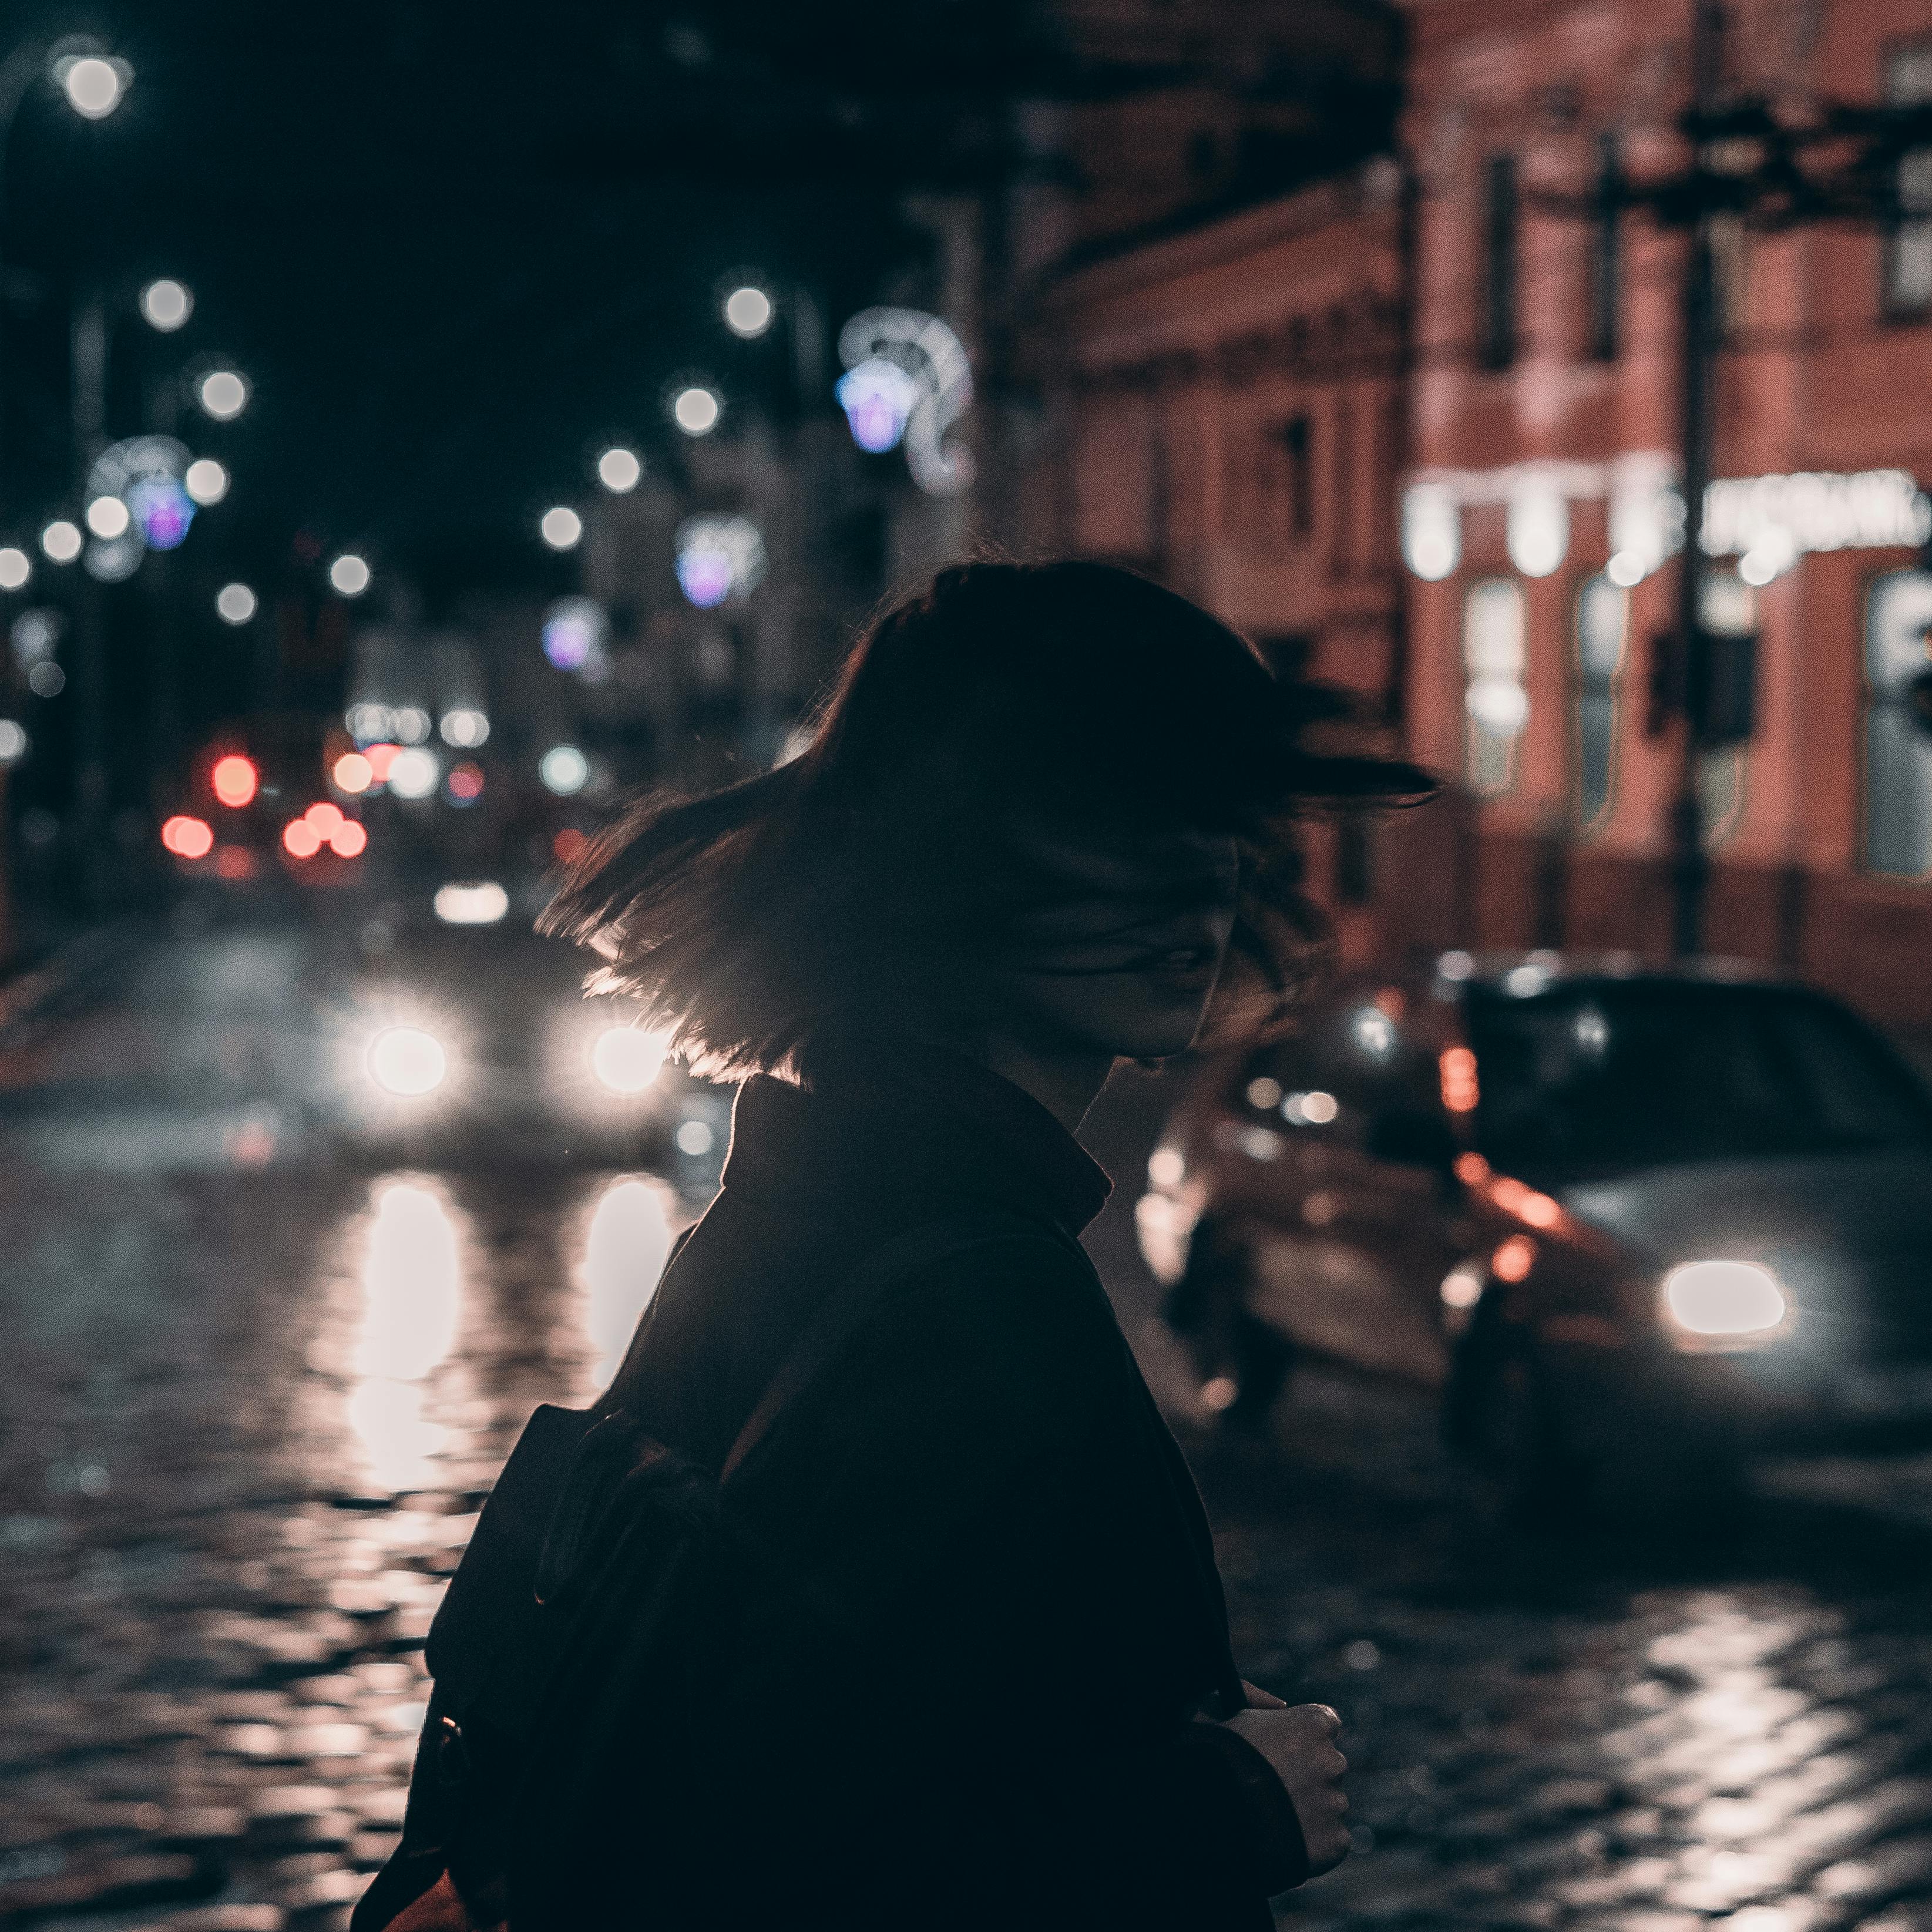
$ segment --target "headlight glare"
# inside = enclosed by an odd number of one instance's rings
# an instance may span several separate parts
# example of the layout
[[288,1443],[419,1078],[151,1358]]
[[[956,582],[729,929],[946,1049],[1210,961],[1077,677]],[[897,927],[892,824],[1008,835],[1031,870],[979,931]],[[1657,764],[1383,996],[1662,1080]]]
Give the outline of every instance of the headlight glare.
[[1694,1336],[1722,1337],[1760,1334],[1778,1328],[1786,1319],[1787,1301],[1775,1277],[1760,1264],[1733,1259],[1713,1259],[1684,1264],[1671,1270],[1663,1283],[1662,1299],[1665,1312],[1678,1328]]

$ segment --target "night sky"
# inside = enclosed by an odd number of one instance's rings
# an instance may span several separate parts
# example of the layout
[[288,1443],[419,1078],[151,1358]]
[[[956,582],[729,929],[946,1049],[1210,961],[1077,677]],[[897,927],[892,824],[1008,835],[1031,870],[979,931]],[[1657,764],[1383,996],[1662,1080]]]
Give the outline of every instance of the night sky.
[[[44,82],[29,92],[9,138],[0,230],[6,267],[0,516],[16,542],[77,502],[69,452],[67,348],[72,303],[98,288],[113,313],[108,432],[118,436],[165,420],[179,374],[230,359],[255,386],[242,420],[215,426],[185,403],[176,420],[190,446],[230,465],[233,494],[189,540],[202,568],[268,578],[295,553],[353,543],[430,580],[514,582],[544,567],[533,520],[544,503],[590,488],[590,459],[610,440],[662,445],[666,380],[695,370],[780,414],[796,406],[785,329],[741,344],[718,321],[720,280],[739,268],[813,287],[830,322],[899,283],[916,288],[927,243],[896,212],[907,188],[982,182],[1006,165],[1000,99],[1062,68],[1015,8],[990,3],[656,8],[568,0],[540,7],[31,6],[8,9],[9,45],[88,32],[133,64],[134,86],[112,117],[85,123]],[[160,337],[135,311],[138,287],[164,273],[187,282],[197,305],[185,328]]]

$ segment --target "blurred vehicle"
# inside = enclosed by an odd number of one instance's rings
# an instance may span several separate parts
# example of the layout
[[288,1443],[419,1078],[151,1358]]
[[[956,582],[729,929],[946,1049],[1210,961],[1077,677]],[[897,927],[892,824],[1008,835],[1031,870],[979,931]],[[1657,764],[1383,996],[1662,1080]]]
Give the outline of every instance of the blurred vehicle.
[[638,1027],[630,1001],[584,994],[586,956],[575,948],[535,935],[530,922],[546,896],[542,882],[532,876],[506,886],[490,879],[447,881],[386,897],[342,901],[323,981],[322,1094],[328,1132],[345,1154],[384,1162],[650,1166],[696,1196],[714,1190],[728,1137],[733,1090],[698,1078],[668,1053],[665,1040]]
[[1203,1066],[1154,1154],[1137,1219],[1142,1252],[1170,1292],[1168,1320],[1195,1346],[1204,1408],[1252,1417],[1267,1408],[1297,1347],[1442,1389],[1448,1439],[1495,1473],[1517,1506],[1566,1503],[1628,1483],[1645,1494],[1722,1485],[1750,1450],[1932,1437],[1932,1097],[1891,1046],[1838,1003],[1814,991],[1712,968],[1664,970],[1540,954],[1478,959],[1457,952],[1420,973],[1356,978],[1336,990],[1292,1042]]

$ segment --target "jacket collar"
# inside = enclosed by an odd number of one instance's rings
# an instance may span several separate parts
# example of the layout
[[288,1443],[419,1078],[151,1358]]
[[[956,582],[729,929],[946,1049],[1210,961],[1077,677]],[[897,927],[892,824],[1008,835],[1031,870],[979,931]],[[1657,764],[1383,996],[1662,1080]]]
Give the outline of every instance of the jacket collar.
[[1099,1213],[1111,1190],[1110,1179],[1043,1106],[1017,1085],[962,1054],[922,1044],[902,1052],[819,1045],[803,1056],[808,1074],[802,1084],[760,1076],[746,1082],[737,1096],[723,1185],[752,1192],[837,1190],[842,1196],[881,1192],[908,1198],[976,1196],[1049,1219],[1075,1236]]

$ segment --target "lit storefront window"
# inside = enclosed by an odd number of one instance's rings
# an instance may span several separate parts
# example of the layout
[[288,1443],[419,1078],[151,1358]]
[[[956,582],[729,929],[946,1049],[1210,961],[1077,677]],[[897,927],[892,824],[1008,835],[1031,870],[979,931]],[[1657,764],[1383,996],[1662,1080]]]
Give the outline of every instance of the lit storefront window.
[[1628,592],[1600,574],[1585,581],[1576,602],[1573,757],[1576,821],[1580,831],[1597,830],[1609,813],[1614,777],[1619,686],[1626,650]]
[[1870,586],[1866,613],[1863,736],[1863,866],[1871,874],[1913,878],[1932,877],[1932,739],[1916,721],[1910,702],[1913,681],[1932,669],[1926,632],[1932,621],[1932,574],[1904,570],[1881,576]]
[[1514,784],[1516,748],[1528,716],[1528,699],[1522,680],[1526,664],[1524,598],[1520,584],[1507,579],[1486,579],[1470,586],[1463,608],[1463,654],[1466,677],[1466,779],[1471,790],[1479,796],[1495,796],[1507,793]]

